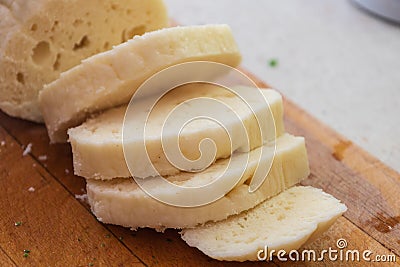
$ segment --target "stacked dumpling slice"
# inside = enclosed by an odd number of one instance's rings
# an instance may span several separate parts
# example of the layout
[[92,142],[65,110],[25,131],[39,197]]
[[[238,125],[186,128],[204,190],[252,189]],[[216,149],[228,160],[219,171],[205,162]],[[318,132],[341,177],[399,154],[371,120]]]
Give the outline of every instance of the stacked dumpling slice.
[[[253,98],[252,109],[248,109],[243,101],[228,90],[212,84],[198,83],[177,87],[157,103],[149,118],[146,144],[150,159],[159,173],[171,184],[190,187],[201,186],[215,182],[229,166],[231,172],[224,178],[228,181],[238,173],[240,179],[223,196],[208,204],[196,207],[180,207],[163,203],[146,194],[131,177],[131,173],[124,156],[123,139],[123,124],[128,102],[140,85],[148,78],[159,71],[179,63],[198,61],[211,61],[235,67],[240,63],[240,54],[229,27],[225,25],[207,25],[164,29],[144,34],[116,47],[109,51],[90,57],[77,66],[61,74],[60,78],[45,86],[39,97],[41,108],[52,142],[65,142],[68,135],[73,151],[74,173],[86,178],[88,198],[93,212],[101,222],[133,228],[150,227],[159,230],[170,228],[183,229],[182,237],[189,245],[197,247],[211,257],[222,260],[257,260],[257,250],[267,245],[275,249],[296,249],[328,228],[347,208],[337,200],[315,188],[294,186],[310,174],[304,138],[292,136],[284,131],[282,98],[276,91],[269,89],[260,89],[262,99]],[[200,171],[183,171],[168,160],[163,150],[160,130],[166,115],[189,99],[204,97],[229,105],[240,119],[240,123],[249,134],[247,139],[230,140],[223,128],[210,122],[202,121],[191,123],[181,133],[180,148],[184,156],[193,160],[200,157],[198,143],[207,137],[215,141],[215,156],[211,165]],[[147,169],[139,156],[134,169],[154,190],[167,197],[176,194],[157,177],[147,177]],[[265,180],[256,191],[250,192],[251,182],[259,166],[271,165]],[[235,120],[225,126],[233,131],[240,126]],[[271,130],[273,134],[256,134],[260,127]],[[129,140],[132,146],[143,141],[139,138]],[[235,89],[239,92],[258,89],[241,87]],[[257,115],[270,114],[261,121],[257,121]],[[263,149],[276,152],[263,154]],[[210,195],[219,188],[210,188]],[[182,200],[190,202],[190,196]],[[248,162],[244,167],[240,162]]]

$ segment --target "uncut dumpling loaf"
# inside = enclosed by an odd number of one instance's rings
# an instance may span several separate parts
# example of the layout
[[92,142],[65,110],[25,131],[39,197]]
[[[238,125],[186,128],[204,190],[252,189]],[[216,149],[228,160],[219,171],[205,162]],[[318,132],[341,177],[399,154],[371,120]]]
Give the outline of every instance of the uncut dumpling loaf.
[[44,85],[58,78],[60,73],[80,63],[81,60],[97,53],[108,50],[113,46],[126,41],[136,35],[140,35],[146,32],[166,27],[168,23],[166,9],[162,0],[87,0],[83,1],[73,0],[0,0],[0,109],[10,115],[38,122],[43,121],[38,104],[38,94]]

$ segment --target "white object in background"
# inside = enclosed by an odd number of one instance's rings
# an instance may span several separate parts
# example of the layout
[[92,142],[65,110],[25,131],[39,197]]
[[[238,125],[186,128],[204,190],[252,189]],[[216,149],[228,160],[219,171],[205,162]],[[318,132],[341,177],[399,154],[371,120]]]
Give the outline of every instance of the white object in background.
[[364,8],[372,13],[393,21],[400,23],[400,0],[353,0],[357,3]]
[[[353,5],[353,1],[346,0],[334,1],[308,0],[306,5],[303,0],[278,1],[274,0],[255,1],[257,5],[250,5],[248,0],[236,0],[233,6],[231,0],[205,0],[199,1],[165,0],[171,17],[184,25],[211,23],[225,23],[230,24],[243,56],[243,66],[271,85],[314,116],[369,152],[389,166],[400,172],[400,125],[399,121],[400,107],[400,27],[374,18]],[[274,68],[269,66],[270,59],[278,59],[278,65]]]

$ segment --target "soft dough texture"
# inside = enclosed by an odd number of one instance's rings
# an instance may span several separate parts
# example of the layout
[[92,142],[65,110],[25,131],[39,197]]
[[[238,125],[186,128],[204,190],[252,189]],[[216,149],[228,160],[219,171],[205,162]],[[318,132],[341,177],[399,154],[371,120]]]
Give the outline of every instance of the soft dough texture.
[[[283,120],[283,108],[281,95],[274,90],[264,89],[260,91],[264,96],[269,105],[271,112],[265,102],[259,99],[259,94],[254,93],[254,99],[250,99],[255,108],[252,112],[243,101],[228,91],[214,85],[200,83],[182,86],[169,93],[156,105],[148,121],[146,145],[152,163],[161,175],[173,175],[179,173],[179,169],[170,164],[165,155],[161,140],[161,128],[166,117],[173,108],[189,99],[201,97],[208,97],[226,103],[238,114],[248,133],[248,137],[243,139],[239,136],[233,136],[232,144],[224,129],[219,125],[208,120],[198,120],[186,126],[179,137],[180,148],[185,157],[192,159],[200,157],[198,145],[205,138],[210,138],[215,142],[217,150],[215,160],[229,157],[232,153],[240,148],[250,144],[249,150],[259,147],[268,141],[272,141],[284,133]],[[123,151],[122,129],[126,106],[122,106],[105,112],[97,117],[90,119],[82,125],[68,130],[69,140],[72,146],[74,170],[75,174],[82,177],[106,180],[118,177],[123,178],[132,176],[127,166]],[[136,152],[136,159],[132,160],[131,168],[137,167],[135,176],[138,177],[139,173],[144,178],[151,176],[143,160],[144,155],[140,155]],[[231,129],[232,133],[239,132],[238,128],[242,128],[242,124],[230,119],[225,127]],[[144,143],[141,138],[134,135],[128,141],[124,140],[135,151],[134,147]],[[195,107],[186,104],[194,116],[198,112]],[[239,88],[246,91],[260,90],[256,88]],[[264,134],[262,139],[258,129],[263,129]],[[258,125],[255,114],[260,118]],[[171,127],[179,129],[180,125]],[[233,112],[225,116],[233,116]],[[221,110],[212,110],[216,113]],[[176,140],[171,138],[167,141]]]
[[[212,203],[204,206],[193,208],[176,207],[161,203],[149,196],[131,179],[116,179],[105,181],[91,179],[87,181],[87,190],[88,198],[92,211],[100,221],[132,228],[149,227],[161,230],[165,228],[179,228],[192,227],[210,221],[217,221],[225,219],[230,215],[236,214],[249,209],[269,198],[298,183],[309,175],[309,168],[307,155],[305,147],[304,138],[285,134],[277,140],[277,151],[270,171],[265,181],[257,191],[250,193],[248,184],[254,172],[258,160],[254,161],[252,156],[244,174],[233,190],[223,197]],[[216,179],[220,173],[224,171],[228,160],[224,159],[217,162],[201,173],[182,173],[168,178],[169,181],[185,186],[204,185]],[[166,189],[154,183],[155,188],[166,194],[175,194]],[[257,149],[249,153],[257,154]]]
[[39,122],[43,121],[38,102],[38,94],[44,85],[58,78],[60,73],[80,63],[81,60],[100,52],[108,50],[114,46],[144,32],[163,28],[168,26],[168,18],[163,0],[87,0],[83,1],[73,0],[0,0],[0,109],[10,115]]
[[347,209],[345,205],[335,198],[319,189],[299,186],[291,188],[268,200],[254,208],[220,222],[212,223],[196,228],[183,230],[181,234],[183,239],[192,247],[196,247],[207,255],[218,260],[237,261],[256,261],[258,251],[264,249],[266,245],[269,251],[273,250],[278,251],[282,249],[288,253],[292,250],[297,250],[308,241],[312,241],[331,226],[337,218],[343,214]]
[[138,88],[145,80],[157,72],[175,64],[194,61],[210,61],[227,64],[234,67],[240,63],[241,56],[229,26],[225,25],[204,25],[200,26],[177,27],[164,29],[137,36],[127,42],[117,46],[111,50],[86,59],[79,65],[63,73],[59,79],[45,86],[39,97],[40,105],[46,124],[51,142],[65,142],[67,138],[67,129],[78,125],[83,122],[89,114],[127,103]]

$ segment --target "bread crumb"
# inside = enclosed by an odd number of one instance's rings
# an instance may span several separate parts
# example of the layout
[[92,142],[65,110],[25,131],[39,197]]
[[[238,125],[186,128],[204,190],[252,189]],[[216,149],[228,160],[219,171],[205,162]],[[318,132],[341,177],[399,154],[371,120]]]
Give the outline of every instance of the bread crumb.
[[35,190],[35,188],[33,187],[31,187],[27,190],[30,192],[34,192]]
[[79,195],[75,194],[75,198],[81,201],[86,202],[87,202],[88,198],[87,194],[85,194]]
[[41,161],[46,161],[48,157],[46,156],[48,155],[41,155],[37,158]]
[[1,146],[5,146],[6,142],[5,141],[1,141],[0,144]]
[[69,174],[70,173],[69,169],[65,169],[65,174]]
[[24,150],[22,155],[25,156],[26,156],[30,153],[32,152],[32,143],[29,143]]

